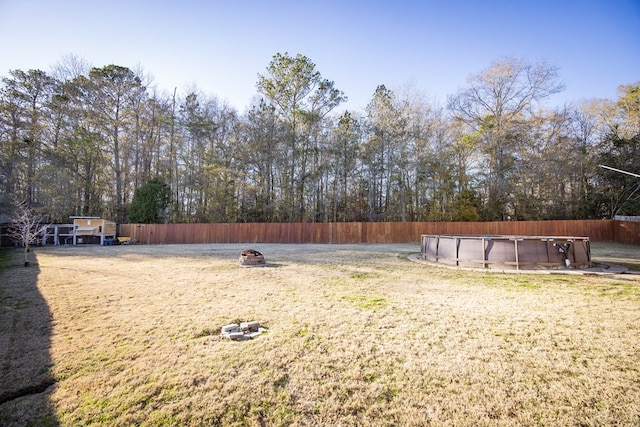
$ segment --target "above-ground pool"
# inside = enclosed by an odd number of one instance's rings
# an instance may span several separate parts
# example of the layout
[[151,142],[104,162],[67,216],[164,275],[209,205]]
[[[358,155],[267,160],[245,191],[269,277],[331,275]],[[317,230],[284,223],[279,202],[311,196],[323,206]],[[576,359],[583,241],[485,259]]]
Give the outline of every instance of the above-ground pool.
[[493,236],[471,235],[421,235],[421,256],[423,260],[455,266],[497,269],[550,269],[587,268],[591,267],[590,243],[588,237],[546,236]]

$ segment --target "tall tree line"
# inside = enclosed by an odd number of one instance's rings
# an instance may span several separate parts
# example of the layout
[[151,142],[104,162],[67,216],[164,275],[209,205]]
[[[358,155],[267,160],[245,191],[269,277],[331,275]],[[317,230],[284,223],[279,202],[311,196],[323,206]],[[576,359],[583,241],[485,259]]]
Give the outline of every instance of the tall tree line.
[[437,105],[411,86],[394,91],[382,84],[375,88],[365,111],[338,111],[347,96],[330,80],[322,76],[310,58],[277,53],[256,79],[257,100],[243,113],[194,87],[182,95],[156,92],[143,72],[116,65],[91,67],[76,57],[66,57],[49,72],[38,70],[10,70],[0,83],[0,211],[11,200],[20,200],[52,222],[66,222],[72,215],[95,215],[127,223],[136,190],[149,184],[166,186],[168,200],[154,219],[171,222],[467,221],[599,218],[640,213],[640,179],[599,165],[640,174],[640,83],[620,85],[618,100],[600,100],[552,109],[544,107],[550,96],[563,90],[556,67],[507,57],[470,76],[465,87],[450,96],[446,106]]

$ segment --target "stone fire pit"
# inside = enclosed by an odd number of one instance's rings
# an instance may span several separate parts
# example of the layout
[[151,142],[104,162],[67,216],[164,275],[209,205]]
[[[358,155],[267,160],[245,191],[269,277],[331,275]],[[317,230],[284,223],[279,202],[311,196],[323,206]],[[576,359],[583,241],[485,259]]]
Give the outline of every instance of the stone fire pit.
[[266,263],[263,254],[253,249],[246,249],[241,252],[238,262],[239,267],[261,267],[266,265]]
[[234,323],[226,325],[221,328],[221,337],[236,341],[252,339],[265,332],[266,332],[266,328],[262,327],[259,322],[255,321],[248,322]]

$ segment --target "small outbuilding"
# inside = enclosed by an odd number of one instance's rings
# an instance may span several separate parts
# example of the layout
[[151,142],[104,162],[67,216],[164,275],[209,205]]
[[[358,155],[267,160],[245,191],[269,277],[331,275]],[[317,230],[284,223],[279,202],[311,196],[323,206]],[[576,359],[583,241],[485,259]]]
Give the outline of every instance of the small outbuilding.
[[117,227],[115,222],[106,220],[99,217],[77,216],[72,216],[73,223],[65,224],[50,224],[44,227],[42,231],[42,244],[66,245],[71,244],[75,245],[80,244],[96,244],[105,245],[111,242],[116,242]]
[[110,221],[97,217],[74,216],[69,218],[73,219],[73,244],[99,242],[100,245],[105,245],[106,240],[113,241],[116,239],[117,228],[115,222]]
[[73,243],[74,229],[74,225],[70,223],[68,224],[50,224],[43,227],[42,232],[42,245],[47,245],[52,244],[56,246],[61,245],[67,245]]

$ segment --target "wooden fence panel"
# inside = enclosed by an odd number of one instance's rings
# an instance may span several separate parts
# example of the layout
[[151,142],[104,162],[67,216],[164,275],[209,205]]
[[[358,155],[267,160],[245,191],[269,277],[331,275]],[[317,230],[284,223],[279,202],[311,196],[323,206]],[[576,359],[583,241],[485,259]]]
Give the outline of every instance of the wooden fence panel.
[[341,243],[359,243],[363,241],[362,237],[363,235],[363,227],[364,223],[356,222],[351,223],[331,223],[332,232],[330,236],[330,242]]
[[[640,245],[640,222],[622,221],[615,221],[614,229],[615,241],[621,243],[626,243],[631,244]],[[640,250],[638,256],[640,259]]]
[[640,245],[640,223],[608,220],[568,220],[564,221],[464,222],[433,222],[373,223],[358,222],[350,223],[245,223],[223,224],[120,224],[118,236],[128,236],[143,244],[231,243],[401,243],[412,242],[419,243],[421,234],[503,235],[588,237],[593,241],[618,241]]

